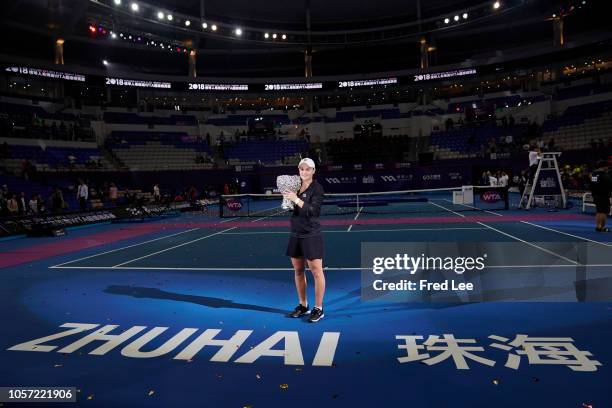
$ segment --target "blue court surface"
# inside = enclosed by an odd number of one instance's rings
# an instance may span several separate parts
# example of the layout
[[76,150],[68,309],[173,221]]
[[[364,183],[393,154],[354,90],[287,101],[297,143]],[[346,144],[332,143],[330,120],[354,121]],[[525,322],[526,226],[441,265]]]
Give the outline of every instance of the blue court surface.
[[[611,407],[612,359],[612,303],[597,301],[509,301],[474,303],[445,303],[362,301],[360,247],[363,242],[513,242],[524,247],[525,259],[538,259],[541,265],[561,264],[560,269],[575,262],[539,243],[586,242],[612,252],[612,236],[594,233],[592,216],[561,213],[504,211],[484,213],[486,222],[473,218],[473,212],[455,212],[450,203],[439,202],[441,212],[413,214],[394,223],[373,213],[346,214],[324,219],[326,281],[325,318],[316,324],[284,317],[297,303],[291,265],[284,253],[289,234],[283,218],[214,219],[200,214],[185,214],[177,219],[153,222],[151,229],[125,236],[135,226],[110,224],[70,231],[64,238],[25,238],[0,242],[0,257],[14,257],[12,264],[0,270],[0,386],[77,387],[77,403],[49,404],[55,406],[130,407],[553,407],[558,408]],[[309,275],[308,299],[314,303],[314,284]],[[609,270],[612,264],[600,264],[594,268]],[[117,238],[95,241],[110,234]],[[521,269],[516,268],[518,286]]]

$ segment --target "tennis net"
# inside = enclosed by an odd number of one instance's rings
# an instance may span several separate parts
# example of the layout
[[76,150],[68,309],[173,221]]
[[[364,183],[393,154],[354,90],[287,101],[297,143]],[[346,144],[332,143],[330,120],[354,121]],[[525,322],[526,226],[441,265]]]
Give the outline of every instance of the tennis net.
[[[461,187],[411,190],[365,193],[337,193],[325,194],[324,200],[321,210],[321,216],[328,216],[350,214],[407,214],[474,211],[487,211],[504,210],[509,208],[508,192],[506,188],[485,186],[465,186]],[[235,195],[222,195],[219,204],[221,217],[262,217],[285,216],[290,212],[281,208],[282,194],[237,194]]]

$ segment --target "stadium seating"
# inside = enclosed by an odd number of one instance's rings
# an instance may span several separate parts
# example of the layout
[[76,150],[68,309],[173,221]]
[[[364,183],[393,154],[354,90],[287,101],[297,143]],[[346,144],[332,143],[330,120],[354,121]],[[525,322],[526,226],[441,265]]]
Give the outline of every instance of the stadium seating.
[[267,164],[275,163],[280,165],[287,158],[306,151],[309,147],[305,141],[254,141],[252,140],[230,145],[224,149],[225,153],[225,157],[229,160],[239,160],[240,162],[255,163],[259,162]]

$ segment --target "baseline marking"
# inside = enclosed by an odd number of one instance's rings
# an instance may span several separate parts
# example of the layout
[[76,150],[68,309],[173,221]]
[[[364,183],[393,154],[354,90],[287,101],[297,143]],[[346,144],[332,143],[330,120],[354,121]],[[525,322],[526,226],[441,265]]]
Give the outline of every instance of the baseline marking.
[[[217,267],[136,267],[123,266],[121,267],[89,266],[81,267],[73,266],[63,266],[56,269],[87,269],[102,270],[106,269],[129,270],[147,270],[190,271],[294,271],[294,268],[280,268],[276,267],[264,268],[260,267],[254,268],[239,268]],[[586,264],[582,265],[556,264],[549,265],[545,264],[539,265],[492,265],[486,266],[486,268],[497,269],[510,269],[514,268],[518,269],[531,268],[573,268],[580,266],[598,268],[607,268],[612,267],[612,264]],[[372,270],[372,268],[350,267],[324,267],[324,270],[335,271],[349,271]]]

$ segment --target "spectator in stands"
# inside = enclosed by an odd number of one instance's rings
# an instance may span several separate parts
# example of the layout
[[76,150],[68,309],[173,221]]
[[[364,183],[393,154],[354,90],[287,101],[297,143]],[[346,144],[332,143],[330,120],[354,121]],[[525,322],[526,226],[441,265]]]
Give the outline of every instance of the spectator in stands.
[[9,145],[8,146],[7,142],[5,142],[0,145],[0,158],[4,159],[8,158],[11,158],[11,153]]
[[161,201],[161,194],[160,189],[158,184],[155,184],[153,188],[153,197],[155,202],[158,203]]
[[11,216],[17,216],[19,213],[19,206],[14,194],[12,194],[7,202],[8,215]]
[[498,179],[498,186],[503,187],[508,187],[509,183],[509,178],[508,174],[504,171],[502,171],[498,173],[500,174],[500,175]]
[[29,201],[29,210],[32,215],[38,215],[39,211],[38,210],[38,202],[36,196],[37,195],[32,195],[30,200]]
[[28,212],[28,204],[26,199],[25,192],[21,192],[21,193],[18,199],[19,215],[23,216],[27,214]]
[[563,187],[566,189],[570,187],[571,178],[570,169],[570,165],[565,165],[561,173],[561,179]]
[[490,185],[489,184],[489,178],[487,174],[487,172],[483,172],[480,179],[479,184],[479,185],[484,186]]
[[487,172],[487,174],[489,181],[489,186],[497,186],[498,184],[498,178],[490,172]]
[[555,140],[552,136],[548,143],[548,151],[550,152],[555,151],[556,146],[555,145]]
[[58,212],[63,211],[63,209],[67,207],[63,197],[63,194],[60,188],[56,186],[55,188],[54,186],[54,191],[51,197],[51,207],[53,212]]
[[41,195],[37,193],[36,197],[37,205],[39,213],[44,213],[46,210],[45,203]]
[[610,203],[610,198],[612,190],[612,176],[609,169],[609,163],[605,161],[598,162],[597,169],[591,174],[591,190],[593,198],[593,201],[596,207],[596,226],[595,230],[598,232],[610,232],[610,229],[605,226],[607,217],[610,213],[611,206]]
[[481,143],[480,146],[480,157],[485,157],[487,153],[487,148],[484,143]]
[[29,180],[29,177],[32,169],[32,165],[30,161],[27,159],[23,159],[21,163],[22,172],[22,176],[25,180]]
[[111,183],[109,189],[109,194],[108,192],[109,198],[110,200],[113,205],[116,205],[118,196],[118,190],[115,184],[113,183]]
[[453,122],[452,118],[448,118],[445,122],[445,127],[446,131],[452,130],[454,126],[454,122]]
[[494,137],[490,138],[488,144],[488,148],[487,153],[496,153],[497,151],[497,147],[496,142]]
[[8,215],[7,204],[7,200],[1,190],[0,191],[0,217],[3,217]]
[[198,190],[192,185],[187,191],[186,195],[185,193],[185,198],[190,201],[193,202],[195,202],[197,198],[198,192]]
[[79,185],[77,189],[77,194],[76,198],[79,203],[81,211],[82,210],[86,210],[87,206],[87,201],[89,196],[89,192],[88,187],[85,183],[83,179],[79,179]]

